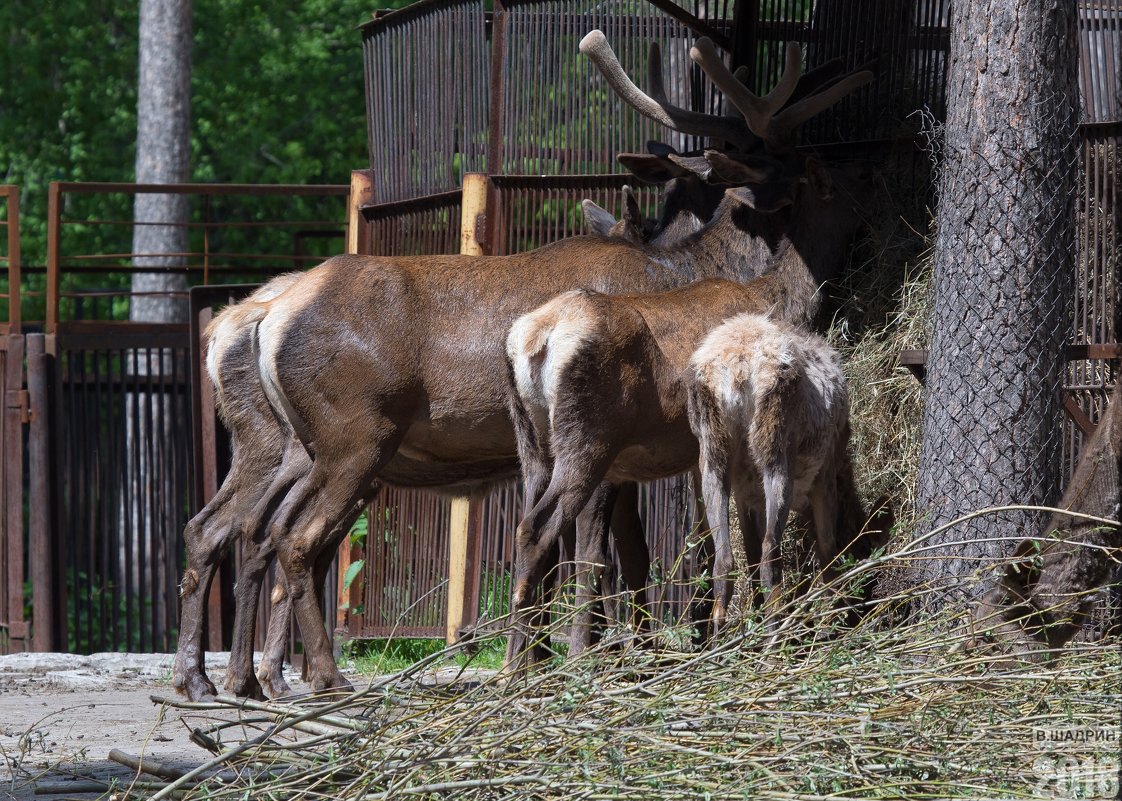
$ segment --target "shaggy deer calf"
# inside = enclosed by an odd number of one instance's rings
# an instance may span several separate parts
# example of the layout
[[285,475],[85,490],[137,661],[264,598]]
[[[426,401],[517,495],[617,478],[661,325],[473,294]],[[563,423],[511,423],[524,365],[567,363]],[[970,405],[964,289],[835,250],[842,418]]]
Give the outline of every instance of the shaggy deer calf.
[[[838,549],[838,533],[839,485],[848,474],[849,404],[847,387],[838,354],[820,337],[756,314],[742,314],[715,328],[692,356],[687,381],[690,425],[699,442],[703,495],[710,522],[715,522],[713,575],[715,581],[714,626],[723,624],[734,589],[728,575],[734,566],[729,537],[729,489],[735,497],[750,568],[758,564],[764,593],[778,591],[782,585],[781,537],[791,511],[812,511],[817,555],[825,576],[831,575]],[[763,514],[762,541],[759,513]]]

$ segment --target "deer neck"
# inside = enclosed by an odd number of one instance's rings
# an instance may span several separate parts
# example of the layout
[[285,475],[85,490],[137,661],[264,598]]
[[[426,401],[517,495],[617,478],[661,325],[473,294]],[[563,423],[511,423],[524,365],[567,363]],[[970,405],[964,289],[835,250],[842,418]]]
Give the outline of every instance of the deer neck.
[[777,214],[762,214],[725,197],[708,224],[670,251],[671,258],[677,263],[680,273],[689,281],[711,278],[722,278],[743,283],[749,282],[768,272],[783,242],[787,216],[784,211]]

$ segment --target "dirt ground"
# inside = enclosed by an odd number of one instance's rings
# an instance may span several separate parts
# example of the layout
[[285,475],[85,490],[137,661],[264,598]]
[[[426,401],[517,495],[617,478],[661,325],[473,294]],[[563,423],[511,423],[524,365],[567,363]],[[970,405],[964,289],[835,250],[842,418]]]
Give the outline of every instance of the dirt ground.
[[[175,696],[170,683],[172,655],[113,654],[82,656],[59,654],[16,654],[0,658],[0,799],[97,798],[102,792],[81,793],[77,776],[92,776],[129,782],[135,772],[107,758],[113,748],[132,755],[149,757],[177,767],[194,767],[207,759],[210,754],[188,740],[193,715],[153,703],[151,696]],[[221,687],[228,654],[207,654],[208,674]],[[303,689],[297,672],[288,671],[285,676],[296,692]],[[58,793],[42,794],[53,786]]]

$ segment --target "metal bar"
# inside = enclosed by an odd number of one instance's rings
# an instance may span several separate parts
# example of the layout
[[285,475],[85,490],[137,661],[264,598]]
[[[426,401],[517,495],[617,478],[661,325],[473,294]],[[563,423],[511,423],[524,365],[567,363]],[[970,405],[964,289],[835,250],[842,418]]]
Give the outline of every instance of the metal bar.
[[60,194],[60,183],[51,181],[48,190],[47,249],[46,300],[46,333],[53,334],[57,327],[59,319],[59,300],[60,278],[59,262],[61,245],[59,219],[61,211]]
[[5,525],[7,541],[3,544],[8,596],[6,621],[10,640],[19,642],[20,650],[27,649],[27,627],[24,617],[24,572],[22,431],[25,400],[21,392],[23,372],[24,338],[18,334],[8,335],[4,362],[6,395],[11,398],[14,393],[19,402],[13,405],[10,401],[5,404],[3,425],[5,429],[3,438],[5,466],[4,475],[6,487],[0,488],[1,497],[6,498]]
[[9,185],[2,188],[7,198],[7,236],[8,298],[9,309],[8,318],[8,330],[18,334],[21,328],[20,271],[19,193],[18,187]]
[[72,194],[120,193],[127,194],[170,194],[223,196],[232,195],[263,196],[346,196],[350,190],[349,184],[212,184],[208,183],[144,184],[121,182],[52,182],[51,186],[57,187],[58,192]]
[[60,644],[56,635],[55,619],[56,587],[52,567],[55,552],[52,510],[56,508],[56,499],[52,497],[54,465],[51,437],[53,412],[49,393],[51,364],[46,351],[46,337],[40,333],[27,336],[28,401],[30,422],[28,439],[29,471],[28,501],[29,517],[29,568],[33,606],[33,629],[32,650],[42,652],[60,650]]

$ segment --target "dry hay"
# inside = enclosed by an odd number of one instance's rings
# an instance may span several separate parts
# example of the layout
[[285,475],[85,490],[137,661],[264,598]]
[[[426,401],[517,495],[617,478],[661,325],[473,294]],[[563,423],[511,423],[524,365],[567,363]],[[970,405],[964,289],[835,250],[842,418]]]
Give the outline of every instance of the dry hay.
[[[778,631],[752,616],[706,651],[668,650],[664,638],[620,648],[604,642],[580,657],[514,680],[466,674],[451,684],[432,683],[433,657],[332,703],[244,704],[237,725],[216,717],[238,705],[236,701],[194,706],[201,717],[195,739],[217,755],[199,771],[170,783],[147,780],[130,791],[117,787],[116,796],[254,799],[633,799],[882,797],[886,798],[1079,797],[1113,797],[1118,785],[1118,714],[1122,696],[1122,656],[1115,643],[1080,644],[1036,663],[1010,661],[1004,668],[964,648],[951,609],[934,619],[895,626],[885,624],[900,598],[884,600],[850,629],[852,609],[839,609],[821,586],[782,609]],[[852,581],[886,566],[899,557],[879,557],[850,571]]]

